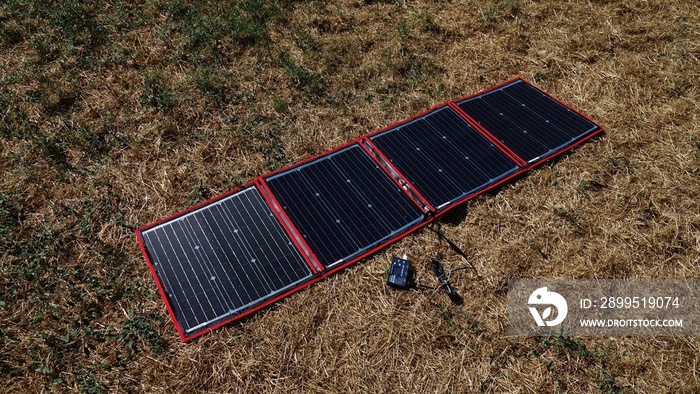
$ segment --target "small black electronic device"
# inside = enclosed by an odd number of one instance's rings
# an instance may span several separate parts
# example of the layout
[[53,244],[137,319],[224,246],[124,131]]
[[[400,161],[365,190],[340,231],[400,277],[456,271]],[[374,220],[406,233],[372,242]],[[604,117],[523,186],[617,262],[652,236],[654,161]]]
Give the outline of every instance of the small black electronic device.
[[388,277],[387,284],[392,287],[405,290],[413,288],[415,285],[413,278],[413,273],[411,265],[411,262],[403,258],[394,257],[391,264]]

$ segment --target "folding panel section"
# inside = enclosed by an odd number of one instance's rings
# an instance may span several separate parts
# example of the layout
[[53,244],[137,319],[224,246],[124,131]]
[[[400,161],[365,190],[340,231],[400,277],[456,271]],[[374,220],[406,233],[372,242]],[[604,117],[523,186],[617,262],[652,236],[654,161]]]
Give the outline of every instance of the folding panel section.
[[226,320],[289,290],[311,278],[313,272],[299,253],[256,187],[251,186],[189,212],[139,231],[140,238],[160,288],[183,338],[190,336]]
[[423,212],[412,201],[371,158],[356,142],[339,150],[276,174],[265,177],[264,180],[279,207],[284,211],[323,266],[329,268],[350,260],[395,237],[418,225],[423,220]]
[[600,127],[580,114],[521,79],[516,80],[478,95],[456,102],[460,109],[522,158],[529,163],[536,162],[558,152],[575,143],[584,137],[601,129]]
[[378,150],[412,185],[434,207],[438,210],[501,180],[519,169],[517,163],[509,157],[448,106],[444,106],[415,119],[371,136],[370,140]]

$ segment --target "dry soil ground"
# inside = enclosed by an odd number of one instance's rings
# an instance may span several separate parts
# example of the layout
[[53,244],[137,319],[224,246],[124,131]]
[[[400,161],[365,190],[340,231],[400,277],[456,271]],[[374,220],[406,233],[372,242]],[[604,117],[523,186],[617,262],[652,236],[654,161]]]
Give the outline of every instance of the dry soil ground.
[[[698,338],[507,337],[506,292],[509,278],[700,278],[700,3],[693,1],[391,1],[347,0],[327,4],[320,1],[89,1],[5,0],[0,5],[0,375],[6,392],[316,392],[698,392]],[[424,230],[242,322],[229,325],[186,345],[180,342],[136,243],[134,229],[249,181],[256,176],[323,151],[438,104],[485,88],[520,74],[604,125],[607,134],[495,192],[478,198],[442,222],[444,232],[469,254],[483,278],[463,270],[452,277],[466,304],[455,308],[442,293],[392,291],[384,285],[389,258],[407,251],[424,282],[432,281],[425,257],[440,252],[449,267],[461,265],[460,259]]]

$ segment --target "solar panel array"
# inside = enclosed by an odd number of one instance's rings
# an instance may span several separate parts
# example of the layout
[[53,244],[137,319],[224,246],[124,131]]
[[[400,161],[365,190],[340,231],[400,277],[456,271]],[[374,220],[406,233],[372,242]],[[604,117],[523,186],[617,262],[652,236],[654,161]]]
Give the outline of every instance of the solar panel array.
[[187,341],[228,321],[239,318],[330,274],[431,221],[454,205],[510,178],[600,132],[601,128],[585,117],[521,79],[517,79],[474,96],[440,106],[422,115],[360,139],[305,162],[257,178],[254,183],[233,193],[218,197],[196,208],[138,229],[137,237],[182,340]]

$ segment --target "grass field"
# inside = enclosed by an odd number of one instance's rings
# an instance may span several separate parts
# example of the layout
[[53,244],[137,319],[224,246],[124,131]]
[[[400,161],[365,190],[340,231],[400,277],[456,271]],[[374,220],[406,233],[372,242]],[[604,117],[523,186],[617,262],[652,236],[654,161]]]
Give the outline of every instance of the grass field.
[[[700,392],[700,341],[696,338],[507,337],[506,292],[509,278],[700,278],[700,3],[693,1],[407,1],[351,0],[329,4],[319,1],[96,1],[4,0],[0,7],[0,392],[319,392],[572,392]],[[260,174],[299,161],[438,104],[486,88],[520,74],[602,124],[607,133],[553,164],[547,164],[506,187],[467,203],[464,209],[442,220],[444,232],[469,254],[482,278],[461,270],[452,279],[465,298],[464,306],[454,307],[443,293],[393,291],[384,285],[390,257],[408,252],[423,282],[433,281],[425,257],[442,251],[448,268],[460,265],[460,259],[427,231],[420,232],[240,323],[233,323],[187,344],[181,344],[134,237],[134,229],[245,183]]]

